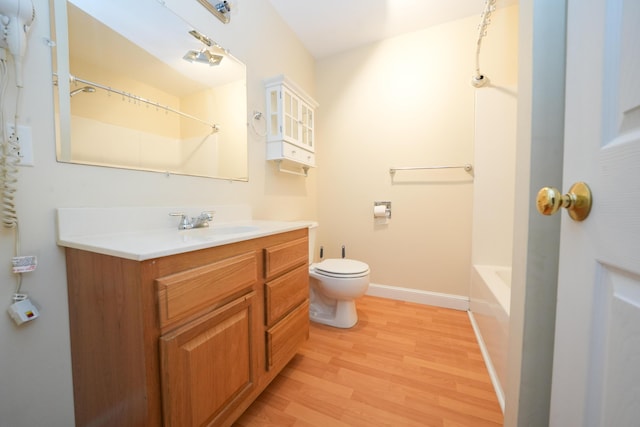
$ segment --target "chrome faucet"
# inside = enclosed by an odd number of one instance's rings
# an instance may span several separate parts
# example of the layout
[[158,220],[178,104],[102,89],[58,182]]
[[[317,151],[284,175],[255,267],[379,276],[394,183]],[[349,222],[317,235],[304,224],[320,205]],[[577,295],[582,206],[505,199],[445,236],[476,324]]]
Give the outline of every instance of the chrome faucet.
[[207,211],[202,213],[197,217],[191,218],[187,215],[183,213],[179,212],[168,214],[171,216],[181,216],[180,221],[178,225],[178,230],[183,230],[197,228],[203,228],[209,226],[209,221],[213,220],[214,211]]

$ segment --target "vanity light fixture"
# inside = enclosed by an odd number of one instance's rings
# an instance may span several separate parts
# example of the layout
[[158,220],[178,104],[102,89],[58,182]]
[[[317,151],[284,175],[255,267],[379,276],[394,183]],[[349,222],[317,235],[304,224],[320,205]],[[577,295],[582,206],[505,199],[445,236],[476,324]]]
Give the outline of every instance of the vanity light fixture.
[[229,23],[230,21],[229,13],[231,9],[231,6],[228,1],[206,0],[198,0],[199,3],[203,5],[206,9],[219,19],[219,20],[225,24]]
[[192,30],[188,33],[207,46],[212,48],[210,51],[215,54],[220,55],[225,55],[229,52],[214,41],[212,39],[196,30]]
[[215,66],[219,65],[224,56],[214,54],[205,48],[204,48],[199,51],[193,50],[189,50],[182,58],[190,62],[194,62],[206,64],[210,66]]
[[214,45],[215,43],[212,39],[196,30],[192,30],[188,33],[198,40],[204,44],[210,47]]
[[184,55],[183,59],[191,62],[195,62],[207,64],[211,66],[219,65],[224,56],[227,52],[219,45],[212,40],[212,39],[196,30],[190,30],[189,34],[213,50],[211,50],[205,47],[200,50],[190,50]]

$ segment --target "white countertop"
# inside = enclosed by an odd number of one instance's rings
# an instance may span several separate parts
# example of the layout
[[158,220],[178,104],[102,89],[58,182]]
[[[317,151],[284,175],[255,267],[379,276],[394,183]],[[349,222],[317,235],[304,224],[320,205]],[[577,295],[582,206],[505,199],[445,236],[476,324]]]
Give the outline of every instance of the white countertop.
[[[232,221],[213,221],[209,227],[186,230],[177,230],[178,218],[171,217],[171,221],[162,218],[163,225],[159,226],[158,222],[149,220],[149,214],[162,214],[166,216],[176,209],[160,208],[127,211],[123,208],[90,209],[74,208],[60,208],[58,212],[58,245],[113,256],[140,261],[238,242],[309,227],[310,221],[277,221],[244,219]],[[218,211],[218,209],[201,209]],[[237,218],[247,215],[236,215]]]

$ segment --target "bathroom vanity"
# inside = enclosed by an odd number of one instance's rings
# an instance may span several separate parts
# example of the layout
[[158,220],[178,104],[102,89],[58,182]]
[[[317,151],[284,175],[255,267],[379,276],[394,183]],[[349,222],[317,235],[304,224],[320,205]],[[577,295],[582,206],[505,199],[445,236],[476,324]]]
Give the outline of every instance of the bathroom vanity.
[[198,230],[126,233],[120,236],[60,237],[59,244],[65,247],[67,273],[76,425],[159,426],[230,426],[292,358],[308,336],[308,229],[298,223],[254,223],[248,225]]

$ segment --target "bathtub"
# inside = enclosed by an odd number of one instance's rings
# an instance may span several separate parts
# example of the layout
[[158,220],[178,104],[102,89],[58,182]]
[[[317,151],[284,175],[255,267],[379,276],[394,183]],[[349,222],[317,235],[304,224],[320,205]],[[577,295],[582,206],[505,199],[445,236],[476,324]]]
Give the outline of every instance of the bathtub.
[[504,388],[506,384],[507,362],[511,283],[511,268],[505,266],[473,265],[471,275],[470,308],[469,315],[478,341],[480,346],[500,404],[504,413]]

